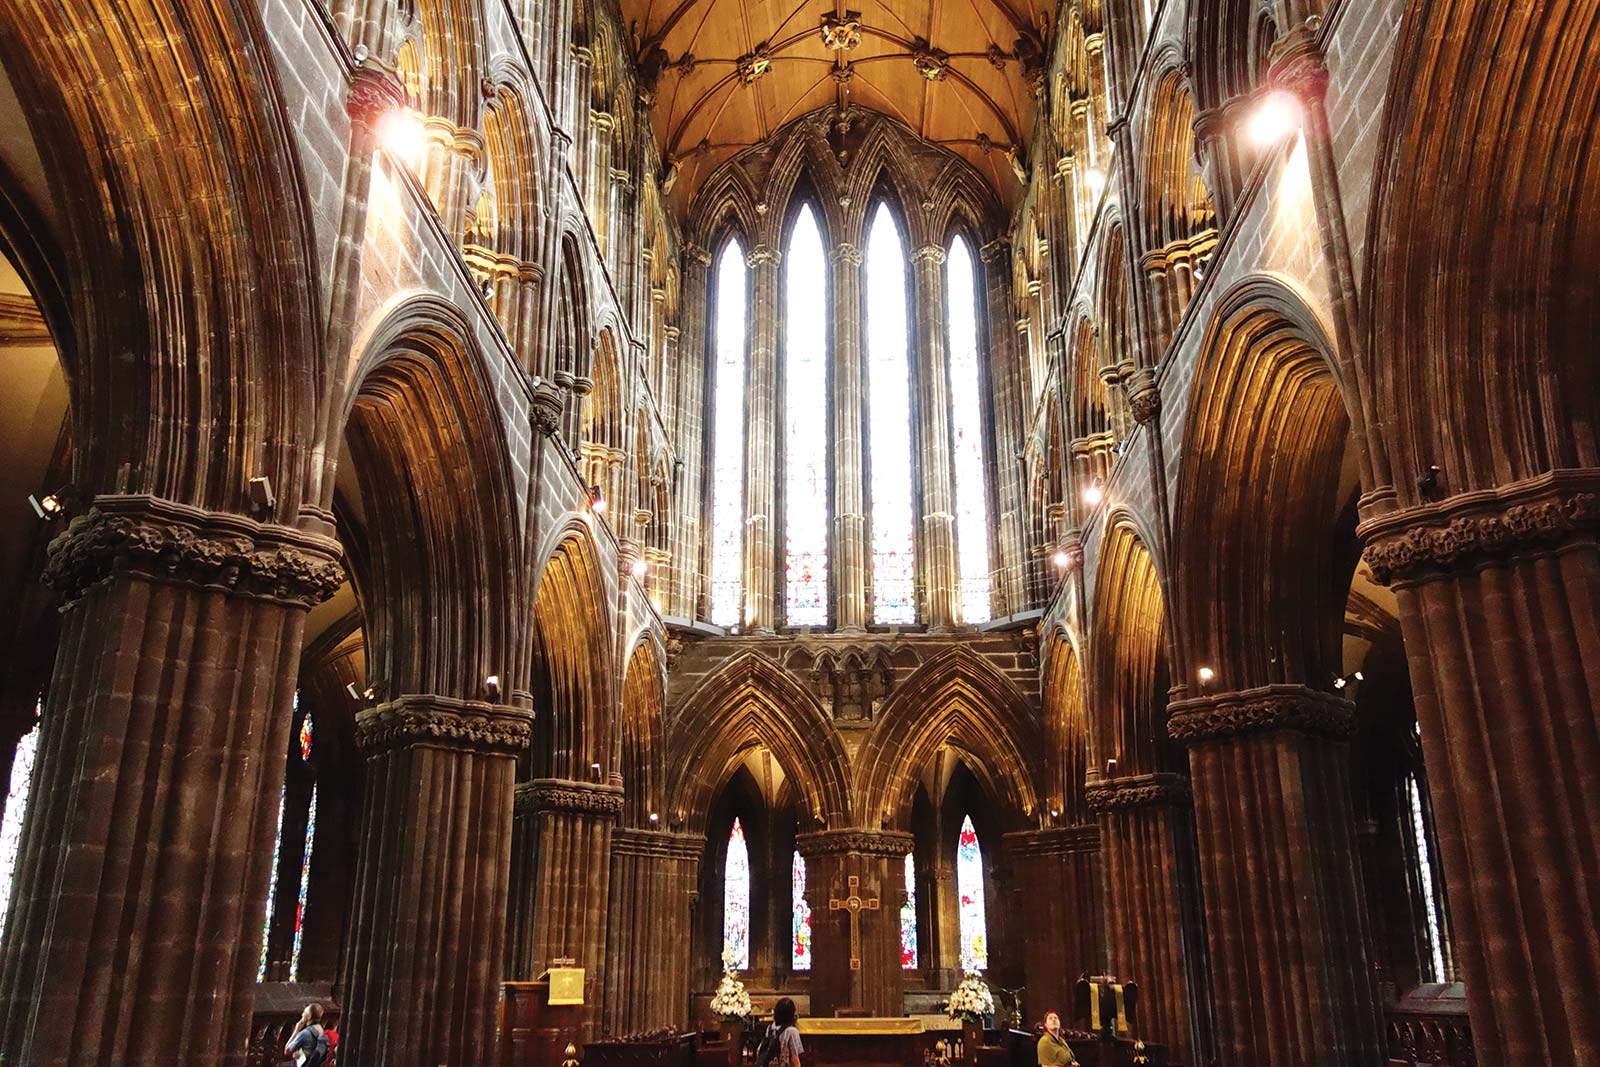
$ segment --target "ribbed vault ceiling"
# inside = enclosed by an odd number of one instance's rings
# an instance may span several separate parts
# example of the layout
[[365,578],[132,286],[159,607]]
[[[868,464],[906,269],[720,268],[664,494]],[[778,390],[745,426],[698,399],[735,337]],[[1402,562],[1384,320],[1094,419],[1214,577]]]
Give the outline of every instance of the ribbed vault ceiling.
[[1033,85],[1043,72],[1042,42],[1053,3],[1048,0],[852,0],[850,4],[811,0],[622,0],[623,15],[634,35],[644,82],[652,97],[653,124],[673,175],[672,199],[681,206],[730,154],[762,140],[791,120],[819,107],[865,107],[893,115],[924,137],[962,154],[986,176],[1007,203],[1021,189],[1006,154],[1027,140],[1033,117]]

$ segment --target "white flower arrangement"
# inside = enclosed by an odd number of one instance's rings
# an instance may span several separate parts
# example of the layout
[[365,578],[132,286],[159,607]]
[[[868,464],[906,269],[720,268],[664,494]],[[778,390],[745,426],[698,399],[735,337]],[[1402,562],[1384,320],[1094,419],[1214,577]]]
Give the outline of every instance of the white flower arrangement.
[[745,1021],[753,1012],[751,1000],[743,984],[731,971],[726,971],[723,976],[710,1003],[710,1010],[724,1022]]
[[946,1009],[948,1017],[955,1019],[959,1018],[970,1023],[980,1023],[985,1016],[993,1014],[994,1002],[990,989],[982,977],[975,972],[968,972],[951,996]]

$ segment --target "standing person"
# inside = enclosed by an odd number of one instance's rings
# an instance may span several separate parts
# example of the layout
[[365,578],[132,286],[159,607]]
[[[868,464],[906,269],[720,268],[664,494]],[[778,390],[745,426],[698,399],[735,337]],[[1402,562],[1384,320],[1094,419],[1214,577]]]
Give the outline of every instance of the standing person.
[[1060,1015],[1055,1011],[1049,1011],[1045,1017],[1044,1032],[1040,1037],[1037,1049],[1037,1059],[1040,1067],[1065,1067],[1079,1063],[1066,1040],[1061,1033]]
[[776,1002],[773,1011],[773,1020],[762,1040],[757,1056],[757,1067],[801,1067],[802,1042],[796,1025],[797,1013],[795,1003],[791,998],[785,997]]
[[322,1024],[323,1010],[320,1004],[313,1002],[306,1007],[284,1048],[284,1054],[293,1057],[298,1067],[325,1067],[330,1043]]

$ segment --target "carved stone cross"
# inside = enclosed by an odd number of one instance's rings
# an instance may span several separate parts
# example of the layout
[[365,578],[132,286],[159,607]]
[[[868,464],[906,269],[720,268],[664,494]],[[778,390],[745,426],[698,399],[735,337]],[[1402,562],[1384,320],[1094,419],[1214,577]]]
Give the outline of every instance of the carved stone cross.
[[846,879],[851,894],[842,900],[830,897],[829,904],[830,911],[845,910],[849,911],[850,931],[850,945],[851,951],[850,968],[853,972],[861,968],[859,921],[859,913],[863,910],[879,910],[880,902],[878,898],[863,899],[859,894],[860,877],[851,875]]

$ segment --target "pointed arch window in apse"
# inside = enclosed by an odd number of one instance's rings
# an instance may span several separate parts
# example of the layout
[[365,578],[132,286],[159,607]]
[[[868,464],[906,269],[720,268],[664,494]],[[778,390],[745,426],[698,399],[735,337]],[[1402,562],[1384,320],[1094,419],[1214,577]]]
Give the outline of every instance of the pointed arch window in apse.
[[784,354],[785,412],[785,621],[792,626],[823,626],[827,624],[829,489],[827,465],[828,437],[827,357],[828,323],[825,258],[821,234],[810,204],[802,206],[792,229],[784,259],[786,273]]
[[735,818],[729,837],[724,879],[723,958],[725,969],[732,971],[747,970],[750,965],[751,873],[748,847],[741,821]]
[[873,215],[866,252],[866,337],[868,358],[870,479],[873,567],[873,618],[878,624],[915,623],[910,388],[905,250],[899,230],[887,203],[880,201]]
[[1422,891],[1426,922],[1426,937],[1428,956],[1424,961],[1424,981],[1443,982],[1449,980],[1445,960],[1441,916],[1436,896],[1430,844],[1422,799],[1416,775],[1407,775],[1406,783],[1416,860],[1416,875]]
[[986,486],[982,407],[983,385],[978,356],[978,325],[975,269],[968,242],[958,234],[952,241],[946,263],[948,293],[947,310],[950,337],[949,364],[957,534],[962,616],[966,623],[984,623],[992,618],[990,575],[989,511]]
[[713,408],[711,595],[710,621],[719,625],[736,625],[742,621],[741,586],[744,515],[743,483],[744,479],[746,347],[746,266],[744,249],[737,239],[730,239],[722,248],[716,267]]
[[812,963],[812,928],[811,909],[805,898],[806,876],[806,864],[799,852],[794,851],[791,871],[792,887],[792,969],[796,971],[809,971]]
[[988,965],[983,867],[981,849],[971,817],[967,815],[960,829],[957,852],[957,884],[959,903],[961,964],[963,971],[984,971]]
[[4,930],[14,888],[15,869],[19,859],[23,823],[29,801],[32,772],[37,752],[40,730],[37,719],[42,711],[42,698],[35,706],[35,723],[32,729],[19,740],[14,753],[3,816],[0,820],[0,934]]
[[914,855],[908,852],[905,857],[905,877],[906,899],[900,910],[900,930],[901,960],[903,969],[915,969],[918,965],[918,952],[916,918],[916,900]]

